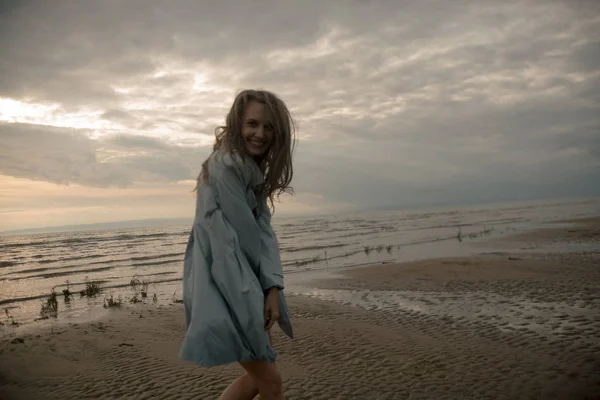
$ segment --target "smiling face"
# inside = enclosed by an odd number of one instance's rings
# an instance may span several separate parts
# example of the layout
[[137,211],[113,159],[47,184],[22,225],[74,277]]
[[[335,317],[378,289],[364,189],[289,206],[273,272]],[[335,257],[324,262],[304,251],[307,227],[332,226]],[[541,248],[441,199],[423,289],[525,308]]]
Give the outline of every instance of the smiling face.
[[[273,207],[273,199],[283,193],[293,193],[290,183],[293,176],[292,155],[295,145],[296,125],[284,101],[270,91],[246,89],[237,94],[225,120],[225,125],[217,127],[215,131],[216,140],[212,151],[224,150],[244,155],[252,159],[257,163],[264,175],[264,182],[260,188],[260,195],[270,200]],[[206,160],[198,178],[199,183],[203,179],[207,182],[209,178]]]
[[241,133],[247,154],[256,159],[261,159],[269,150],[273,142],[274,136],[274,129],[265,109],[265,105],[256,101],[252,101],[247,104],[244,113]]

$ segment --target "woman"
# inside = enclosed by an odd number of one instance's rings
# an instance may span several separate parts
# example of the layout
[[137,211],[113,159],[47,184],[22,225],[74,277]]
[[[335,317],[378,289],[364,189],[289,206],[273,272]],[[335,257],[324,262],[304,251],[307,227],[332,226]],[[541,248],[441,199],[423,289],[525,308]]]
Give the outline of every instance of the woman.
[[186,250],[184,261],[183,296],[187,329],[180,353],[181,358],[207,367],[238,362],[247,372],[231,384],[221,396],[221,400],[238,399],[253,399],[259,392],[262,400],[283,399],[282,381],[275,364],[276,354],[270,339],[270,330],[276,321],[291,339],[293,334],[284,293],[283,275],[277,238],[271,226],[268,199],[273,206],[274,197],[291,190],[290,183],[293,175],[292,154],[295,142],[295,124],[284,102],[269,91],[246,90],[237,95],[227,116],[225,126],[217,128],[213,152],[203,164],[198,180],[195,219]]

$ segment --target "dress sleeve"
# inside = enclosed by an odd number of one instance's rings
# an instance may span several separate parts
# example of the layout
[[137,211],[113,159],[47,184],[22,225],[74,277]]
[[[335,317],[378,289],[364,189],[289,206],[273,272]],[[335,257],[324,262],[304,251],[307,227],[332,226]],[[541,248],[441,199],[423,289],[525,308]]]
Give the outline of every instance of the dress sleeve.
[[283,276],[280,254],[279,244],[275,233],[272,228],[271,221],[271,215],[265,199],[264,200],[258,222],[260,230],[261,249],[260,254],[259,280],[263,291],[273,287],[278,287],[281,291],[284,287]]
[[216,190],[219,203],[224,216],[227,221],[236,232],[239,243],[241,249],[248,259],[254,265],[259,265],[260,261],[261,238],[259,226],[246,198],[246,188],[241,171],[235,165],[225,164],[223,168],[219,168],[217,173],[212,177],[214,186]]

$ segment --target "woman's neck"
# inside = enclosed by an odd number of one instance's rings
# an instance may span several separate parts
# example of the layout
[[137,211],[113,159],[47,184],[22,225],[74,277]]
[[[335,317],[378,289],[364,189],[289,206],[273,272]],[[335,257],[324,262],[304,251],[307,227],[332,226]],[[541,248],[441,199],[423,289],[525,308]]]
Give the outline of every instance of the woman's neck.
[[261,170],[263,169],[262,166],[264,158],[264,156],[254,156],[250,158],[258,165]]

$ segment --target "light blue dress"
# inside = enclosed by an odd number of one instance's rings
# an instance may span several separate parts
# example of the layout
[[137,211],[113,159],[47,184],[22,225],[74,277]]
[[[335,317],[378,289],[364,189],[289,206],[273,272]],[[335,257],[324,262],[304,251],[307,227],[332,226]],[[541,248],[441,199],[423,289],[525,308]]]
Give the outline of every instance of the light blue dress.
[[264,328],[264,292],[271,287],[279,287],[280,328],[292,339],[293,334],[288,307],[285,300],[283,278],[278,242],[270,221],[271,215],[265,198],[258,201],[253,190],[264,181],[263,175],[256,162],[220,150],[210,156],[208,162],[209,179],[198,186],[195,217],[184,258],[183,297],[187,329],[180,351],[180,359],[208,367],[242,361],[262,360],[275,361],[277,352],[270,346],[268,334]]

